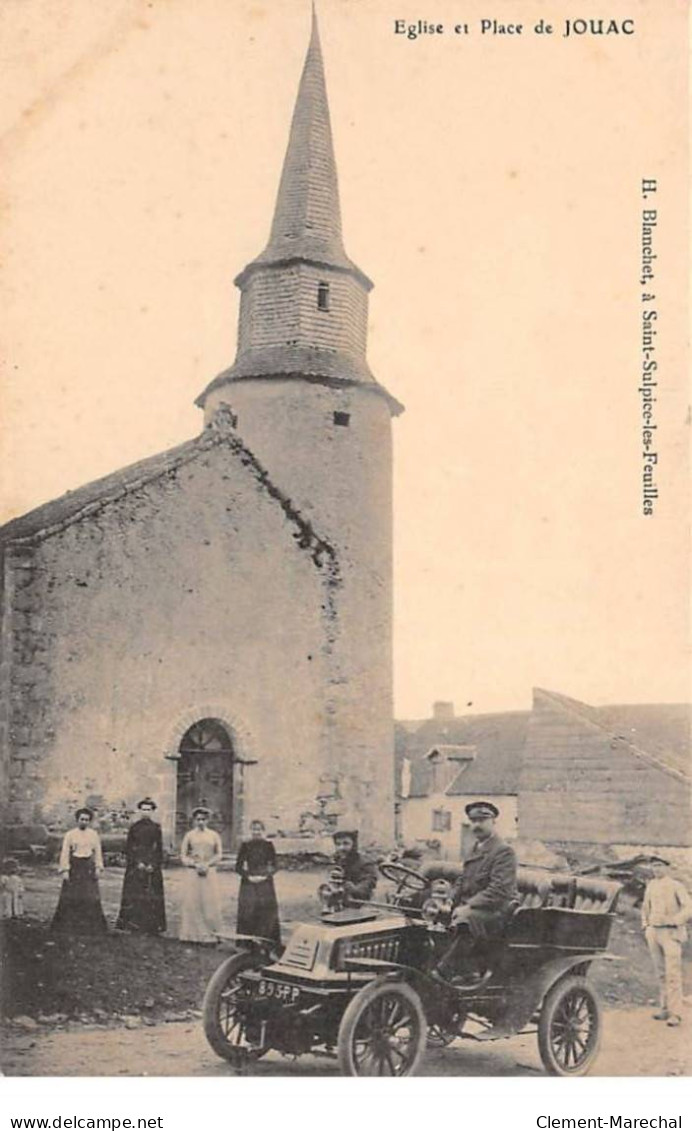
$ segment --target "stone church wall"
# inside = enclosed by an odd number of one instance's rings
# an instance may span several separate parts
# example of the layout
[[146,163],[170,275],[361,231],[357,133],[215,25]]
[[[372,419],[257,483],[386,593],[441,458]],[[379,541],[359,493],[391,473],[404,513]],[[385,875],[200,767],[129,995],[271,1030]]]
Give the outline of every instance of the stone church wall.
[[95,797],[105,807],[134,802],[146,792],[157,798],[168,843],[173,839],[177,748],[186,728],[202,717],[216,717],[229,729],[237,758],[256,763],[237,770],[236,789],[243,789],[243,814],[272,817],[274,826],[296,829],[300,813],[323,786],[325,729],[330,723],[318,706],[324,701],[340,593],[333,556],[320,552],[283,497],[265,481],[243,451],[221,444],[55,531],[10,550],[6,560],[6,595],[11,611],[3,629],[10,659],[2,673],[7,699],[5,729],[10,771],[9,820],[65,822],[74,805]]
[[[302,381],[257,379],[234,382],[209,395],[205,410],[211,415],[221,402],[227,402],[237,418],[238,432],[305,517],[336,550],[339,575],[339,619],[333,624],[327,694],[330,723],[325,752],[346,807],[359,818],[363,839],[390,843],[394,833],[394,789],[392,659],[392,460],[390,409],[382,396],[355,386],[335,387]],[[336,424],[335,416],[347,417],[347,425]]]

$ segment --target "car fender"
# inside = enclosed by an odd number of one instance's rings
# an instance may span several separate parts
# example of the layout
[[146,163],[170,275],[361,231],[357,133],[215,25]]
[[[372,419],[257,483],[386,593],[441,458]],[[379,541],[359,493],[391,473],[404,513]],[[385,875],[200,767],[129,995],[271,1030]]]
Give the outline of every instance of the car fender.
[[581,968],[581,972],[586,973],[586,969],[594,959],[613,956],[588,952],[566,955],[557,957],[542,965],[519,984],[511,988],[506,997],[505,1008],[497,1018],[493,1027],[484,1034],[484,1039],[492,1039],[518,1032],[529,1022],[540,1006],[548,991],[563,978]]
[[216,937],[220,944],[230,944],[236,949],[251,952],[259,952],[274,960],[278,958],[283,948],[274,941],[263,937],[236,933],[216,932]]
[[426,973],[416,967],[379,959],[355,958],[348,961],[347,969],[366,971],[371,971],[378,982],[405,982],[415,990],[421,999],[424,1009],[431,996],[431,989],[435,992],[439,989],[430,979]]

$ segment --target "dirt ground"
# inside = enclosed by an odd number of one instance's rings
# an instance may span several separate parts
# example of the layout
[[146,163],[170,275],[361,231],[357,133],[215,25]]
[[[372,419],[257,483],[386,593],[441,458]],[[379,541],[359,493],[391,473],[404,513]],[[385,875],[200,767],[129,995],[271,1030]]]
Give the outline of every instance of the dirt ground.
[[[57,1029],[38,1029],[31,1033],[6,1032],[4,1044],[3,1068],[6,1075],[17,1076],[232,1076],[237,1075],[226,1062],[216,1057],[206,1042],[198,1017],[184,1022],[172,1022],[134,1030],[74,1024]],[[692,1073],[692,1046],[689,1039],[692,1010],[687,1010],[687,1025],[674,1031],[651,1019],[650,1008],[606,1011],[602,1047],[591,1076],[686,1076]],[[429,1049],[418,1074],[426,1076],[506,1076],[533,1077],[543,1075],[535,1036],[523,1036],[481,1045],[469,1040],[458,1040],[445,1049]],[[268,1077],[284,1076],[323,1077],[339,1075],[336,1061],[308,1055],[294,1060],[271,1052],[254,1067],[253,1075]]]
[[[210,1050],[201,1031],[199,1008],[206,983],[223,956],[217,949],[181,943],[176,936],[183,870],[170,868],[165,874],[169,928],[167,938],[138,937],[116,932],[94,939],[52,935],[48,927],[60,885],[54,868],[41,866],[23,872],[27,891],[25,921],[14,923],[4,932],[2,1066],[6,1075],[201,1075],[230,1075],[233,1071]],[[636,910],[624,904],[613,927],[610,949],[621,961],[596,961],[591,974],[606,1008],[603,1046],[594,1075],[688,1075],[692,1070],[689,1030],[692,1014],[686,1003],[685,1024],[675,1031],[650,1019],[656,989]],[[480,1045],[465,1039],[445,1049],[430,1050],[421,1073],[429,1075],[533,1075],[541,1072],[534,1035]],[[276,878],[285,935],[293,922],[316,915],[315,890],[323,873],[283,871]],[[305,1057],[295,1061],[270,1053],[254,1069],[256,1075],[335,1075],[337,1064],[324,1058]],[[111,924],[117,915],[123,870],[109,868],[101,883],[104,911]],[[231,872],[220,873],[224,926],[233,931],[237,898],[237,877]],[[686,962],[686,994],[692,990],[690,962]]]

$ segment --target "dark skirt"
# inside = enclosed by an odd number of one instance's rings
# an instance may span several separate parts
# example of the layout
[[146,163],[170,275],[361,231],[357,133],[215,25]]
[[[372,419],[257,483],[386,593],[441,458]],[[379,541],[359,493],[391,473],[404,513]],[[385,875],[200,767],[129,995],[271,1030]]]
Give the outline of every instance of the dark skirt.
[[245,877],[241,878],[238,903],[237,930],[238,934],[258,936],[273,940],[280,944],[281,937],[278,908],[273,879],[270,875],[260,883],[253,883]]
[[107,925],[102,909],[98,882],[93,858],[83,858],[73,857],[70,864],[69,874],[63,881],[57,907],[50,927],[55,930],[85,934],[99,934],[107,932]]
[[138,869],[136,865],[128,865],[124,878],[119,915],[116,924],[116,929],[140,932],[151,934],[157,934],[166,930],[166,916],[162,873],[160,867],[154,865],[154,870],[149,873]]

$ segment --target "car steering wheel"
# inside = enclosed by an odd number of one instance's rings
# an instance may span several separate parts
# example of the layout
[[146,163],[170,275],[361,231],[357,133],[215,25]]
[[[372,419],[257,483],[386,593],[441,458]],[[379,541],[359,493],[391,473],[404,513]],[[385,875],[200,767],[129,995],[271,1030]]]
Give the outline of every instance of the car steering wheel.
[[398,884],[400,890],[406,886],[418,891],[423,891],[428,885],[428,881],[418,872],[402,864],[394,862],[384,862],[379,865],[379,870],[384,877]]

